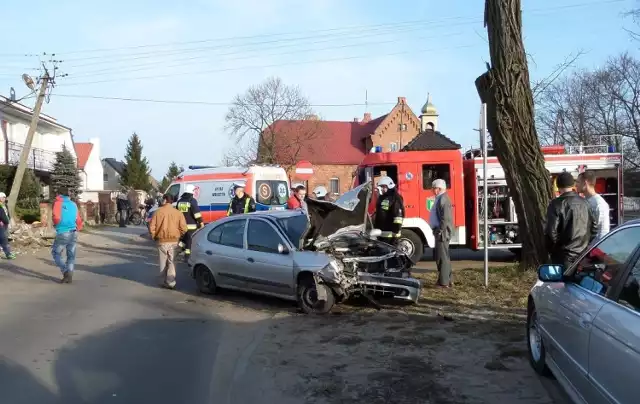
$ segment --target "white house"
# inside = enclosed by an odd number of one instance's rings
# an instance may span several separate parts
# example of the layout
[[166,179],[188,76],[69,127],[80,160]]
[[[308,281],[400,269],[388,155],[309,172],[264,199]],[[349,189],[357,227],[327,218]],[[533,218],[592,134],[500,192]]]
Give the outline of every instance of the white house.
[[[28,161],[28,168],[33,169],[36,175],[44,184],[48,184],[55,160],[55,153],[63,150],[64,145],[73,156],[77,158],[74,146],[71,128],[58,123],[56,119],[45,114],[41,114],[31,148]],[[0,130],[2,137],[0,144],[0,165],[12,165],[17,166],[24,146],[32,117],[32,109],[22,104],[12,101],[4,96],[0,96]],[[45,186],[43,190],[47,195],[49,189]]]
[[98,192],[104,190],[103,175],[103,167],[100,155],[100,142],[98,138],[91,138],[88,143],[75,142],[75,149],[78,160],[78,169],[81,182],[81,188],[82,192],[79,197],[82,202],[98,202]]
[[102,160],[103,174],[103,189],[115,191],[116,190],[120,190],[122,187],[120,183],[120,179],[124,171],[125,163],[117,160],[113,158],[105,158]]

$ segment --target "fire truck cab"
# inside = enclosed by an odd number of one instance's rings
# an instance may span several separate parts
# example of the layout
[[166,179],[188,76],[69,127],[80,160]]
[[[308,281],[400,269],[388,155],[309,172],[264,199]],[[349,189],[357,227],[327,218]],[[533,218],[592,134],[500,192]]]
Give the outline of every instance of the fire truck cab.
[[[375,184],[378,178],[385,176],[392,178],[404,200],[405,208],[405,216],[399,247],[403,250],[417,262],[422,257],[425,246],[434,247],[435,241],[429,222],[430,211],[435,201],[435,195],[431,187],[432,181],[439,178],[446,181],[449,195],[453,208],[454,231],[451,242],[452,245],[465,244],[467,239],[465,224],[465,207],[463,163],[461,152],[457,150],[446,150],[444,151],[423,151],[372,153],[368,154],[360,165],[358,170],[356,182],[361,183],[371,179]],[[370,208],[371,214],[375,210],[376,198],[375,193]]]
[[[435,241],[429,222],[430,211],[435,201],[435,196],[431,188],[432,180],[443,179],[447,184],[447,191],[453,207],[454,231],[449,245],[464,247],[476,250],[484,247],[483,234],[484,230],[483,209],[488,208],[488,235],[489,249],[507,249],[517,254],[521,246],[517,217],[513,201],[506,183],[504,172],[493,152],[489,151],[487,161],[488,202],[483,202],[483,159],[479,150],[471,150],[463,155],[460,150],[427,150],[368,154],[359,166],[355,180],[356,185],[371,179],[375,184],[380,176],[389,176],[394,180],[404,200],[405,212],[402,235],[398,245],[416,262],[422,258],[424,247],[434,247]],[[610,207],[611,228],[623,221],[622,166],[622,154],[606,146],[597,146],[578,148],[559,146],[542,147],[547,168],[554,182],[557,175],[565,171],[571,172],[576,177],[585,170],[595,170],[598,176],[596,191],[604,197]],[[368,211],[374,213],[377,199],[375,193]]]

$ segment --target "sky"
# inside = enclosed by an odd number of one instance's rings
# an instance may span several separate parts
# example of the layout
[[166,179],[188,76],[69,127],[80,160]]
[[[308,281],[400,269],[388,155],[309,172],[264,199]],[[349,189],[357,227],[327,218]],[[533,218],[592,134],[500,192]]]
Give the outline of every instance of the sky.
[[[4,0],[1,8],[3,33],[0,37],[0,95],[9,96],[9,89],[14,86],[18,98],[29,93],[20,77],[24,73],[38,76],[39,55],[55,53],[60,62],[58,72],[69,75],[58,78],[49,103],[42,110],[73,130],[77,143],[96,137],[101,138],[101,157],[123,158],[127,140],[134,130],[140,137],[154,177],[162,178],[171,160],[183,166],[218,164],[224,152],[238,143],[225,129],[225,114],[233,97],[273,75],[290,85],[298,86],[322,119],[349,121],[370,111],[374,117],[387,113],[402,95],[417,115],[429,94],[439,113],[439,130],[467,148],[478,144],[479,100],[473,80],[484,71],[489,60],[486,32],[483,26],[484,0],[267,0],[192,0],[187,2],[148,0],[95,2],[66,0],[58,2],[31,0],[27,6],[20,0]],[[637,0],[523,0],[524,37],[532,81],[546,77],[569,56],[584,51],[572,68],[595,68],[621,52],[637,54],[638,46],[625,30],[636,26],[624,13],[640,4]],[[182,101],[202,101],[210,104],[137,102],[90,98],[86,96]],[[33,98],[23,101],[32,106]]]

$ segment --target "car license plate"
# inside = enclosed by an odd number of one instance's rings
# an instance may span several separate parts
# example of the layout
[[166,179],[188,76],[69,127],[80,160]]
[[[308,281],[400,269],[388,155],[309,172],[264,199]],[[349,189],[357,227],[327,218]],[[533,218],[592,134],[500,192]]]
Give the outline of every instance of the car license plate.
[[271,207],[270,210],[284,210],[284,207],[280,206],[275,206],[277,207]]

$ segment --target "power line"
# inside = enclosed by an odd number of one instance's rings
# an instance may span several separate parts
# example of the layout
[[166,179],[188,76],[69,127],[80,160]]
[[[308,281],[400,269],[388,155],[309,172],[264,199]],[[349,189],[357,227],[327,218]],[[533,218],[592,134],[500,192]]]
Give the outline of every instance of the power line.
[[[443,17],[436,20],[412,20],[395,23],[365,25],[344,27],[339,27],[327,29],[299,31],[280,33],[262,34],[247,36],[224,37],[190,41],[139,45],[124,47],[93,49],[78,50],[74,51],[57,52],[56,55],[67,55],[88,53],[107,52],[148,48],[185,45],[221,41],[226,41],[241,40],[270,37],[314,33],[332,32],[350,30],[363,30],[382,27],[397,27],[409,24],[427,24],[442,23],[449,20],[472,19],[474,24],[478,19],[476,17],[462,16]],[[552,7],[523,10],[523,13],[529,13],[541,11],[554,11],[566,9],[586,7],[626,2],[623,0],[605,0],[603,1],[583,2]],[[0,57],[31,57],[37,55],[29,54],[0,54]]]
[[[199,105],[216,106],[228,106],[235,104],[231,102],[213,102],[205,101],[183,100],[165,100],[140,98],[118,97],[99,96],[87,95],[63,94],[53,94],[52,97],[61,97],[87,99],[108,100],[120,101],[171,104]],[[347,103],[335,104],[331,103],[327,104],[309,104],[310,107],[345,107],[371,105],[395,105],[395,103],[385,102],[373,103],[369,102],[367,103]],[[282,107],[291,107],[291,104],[276,104],[273,106]],[[245,103],[243,104],[253,106],[259,104]]]
[[[125,81],[151,79],[189,75],[196,75],[225,72],[241,70],[287,66],[320,63],[326,63],[339,61],[360,59],[367,58],[371,58],[370,54],[362,55],[324,59],[319,59],[307,61],[287,62],[256,66],[248,66],[200,71],[194,72],[182,72],[148,76],[136,77],[130,77],[81,82],[75,82],[59,85],[59,87],[66,87],[91,84]],[[405,54],[430,52],[435,51],[468,48],[476,46],[474,45],[462,45],[458,46],[441,48],[417,49],[387,53],[378,53],[374,56],[393,56]]]
[[[278,56],[320,51],[341,49],[393,43],[404,41],[404,38],[381,41],[369,42],[359,42],[359,43],[325,47],[294,50],[285,52],[271,53],[256,55],[252,54],[240,57],[226,58],[219,60],[215,62],[223,62],[265,57],[266,56]],[[141,67],[131,66],[135,68],[118,69],[108,68],[89,71],[83,71],[78,74],[70,73],[73,78],[80,77],[90,76],[102,73],[130,73],[134,72],[154,69],[158,68],[157,62],[152,62],[139,65]],[[179,67],[201,64],[209,60],[203,60],[196,62],[185,62],[200,59],[208,59],[213,56],[218,57],[246,53],[244,52],[229,52],[215,55],[204,55],[187,58],[182,59],[182,62],[168,65],[162,65],[162,68]],[[413,39],[422,39],[451,37],[464,34],[460,32],[443,35],[418,36]],[[288,47],[287,45],[277,47],[272,48]]]

